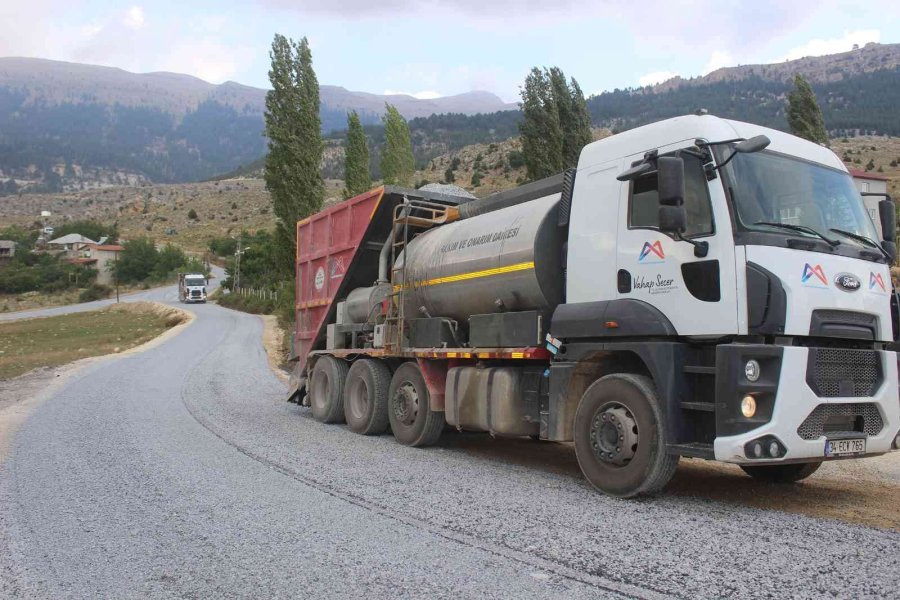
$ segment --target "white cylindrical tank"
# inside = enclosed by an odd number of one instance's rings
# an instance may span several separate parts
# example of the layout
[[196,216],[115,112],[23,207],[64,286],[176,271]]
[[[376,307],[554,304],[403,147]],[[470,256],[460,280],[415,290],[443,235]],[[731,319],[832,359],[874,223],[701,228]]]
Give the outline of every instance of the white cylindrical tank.
[[[450,317],[464,324],[472,314],[484,314],[502,311],[551,310],[562,301],[563,285],[562,260],[562,240],[557,222],[559,193],[441,226],[423,233],[410,242],[397,261],[397,267],[402,267],[404,259],[408,260],[405,273],[406,281],[403,292],[405,317],[412,318],[422,316],[421,306],[431,317]],[[402,271],[395,283],[403,284]]]

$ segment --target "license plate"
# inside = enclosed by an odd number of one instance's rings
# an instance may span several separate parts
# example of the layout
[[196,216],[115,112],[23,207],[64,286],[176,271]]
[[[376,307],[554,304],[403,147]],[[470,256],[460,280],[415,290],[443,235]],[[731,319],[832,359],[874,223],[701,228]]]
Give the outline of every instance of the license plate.
[[860,438],[858,439],[839,439],[826,441],[825,445],[824,454],[826,457],[835,456],[850,456],[864,454],[866,450],[866,438]]

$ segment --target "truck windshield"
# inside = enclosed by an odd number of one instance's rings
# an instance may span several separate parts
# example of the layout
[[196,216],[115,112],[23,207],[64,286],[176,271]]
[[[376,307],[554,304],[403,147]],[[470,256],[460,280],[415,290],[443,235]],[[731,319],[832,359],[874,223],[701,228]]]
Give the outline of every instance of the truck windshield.
[[190,277],[185,279],[185,285],[190,287],[201,286],[205,286],[206,282],[204,278],[198,277]]
[[[808,235],[815,236],[815,232],[803,233],[800,229],[807,228],[824,235],[834,237],[833,229],[843,230],[874,240],[879,238],[871,218],[867,212],[849,174],[844,172],[775,153],[766,151],[750,154],[739,154],[726,166],[739,228],[745,230],[762,231],[773,233],[780,230],[790,235]],[[798,226],[790,229],[761,223],[771,223]],[[842,241],[853,242],[846,237],[840,237]]]

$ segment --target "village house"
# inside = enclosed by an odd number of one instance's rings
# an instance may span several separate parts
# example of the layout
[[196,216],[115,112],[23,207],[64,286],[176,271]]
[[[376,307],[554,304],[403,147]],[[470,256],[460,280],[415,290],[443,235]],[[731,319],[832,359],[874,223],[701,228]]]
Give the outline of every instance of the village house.
[[47,251],[55,253],[65,253],[68,258],[79,258],[79,253],[83,247],[89,244],[98,244],[106,240],[96,241],[76,233],[71,233],[49,241],[47,243]]
[[119,252],[125,249],[123,246],[115,244],[106,244],[94,243],[83,246],[77,261],[82,264],[87,264],[97,270],[97,277],[96,281],[98,284],[110,286],[114,284],[115,280],[114,267]]
[[15,254],[16,246],[16,242],[11,240],[0,240],[0,265],[5,264],[10,261]]
[[[883,194],[887,193],[888,178],[877,174],[856,169],[850,169],[850,173],[854,180],[855,185],[860,193],[876,193]],[[871,218],[876,225],[879,232],[881,232],[880,220],[878,210],[878,203],[885,197],[873,196],[863,196],[864,205]]]

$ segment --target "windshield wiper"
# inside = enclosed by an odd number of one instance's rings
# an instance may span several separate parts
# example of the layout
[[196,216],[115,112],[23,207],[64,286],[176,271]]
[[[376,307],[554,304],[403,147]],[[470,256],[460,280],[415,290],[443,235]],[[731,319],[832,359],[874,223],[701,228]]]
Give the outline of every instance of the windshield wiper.
[[871,247],[878,249],[888,260],[890,263],[890,258],[886,251],[881,246],[881,245],[866,236],[852,232],[840,229],[830,228],[829,231],[840,234],[865,244]]
[[813,235],[825,241],[829,246],[834,247],[840,244],[840,241],[832,239],[826,236],[812,228],[807,226],[783,223],[759,221],[753,224],[758,225],[763,225],[786,229],[788,230],[801,232]]

